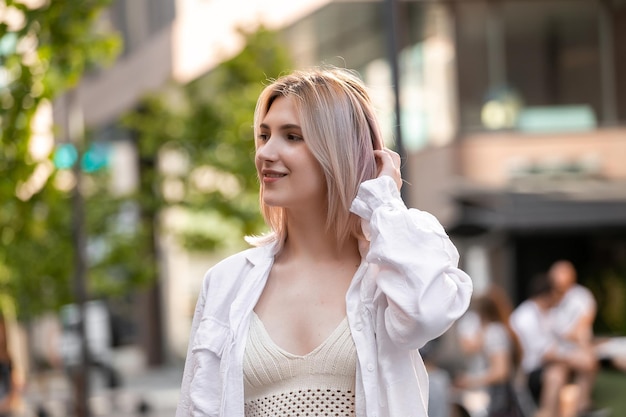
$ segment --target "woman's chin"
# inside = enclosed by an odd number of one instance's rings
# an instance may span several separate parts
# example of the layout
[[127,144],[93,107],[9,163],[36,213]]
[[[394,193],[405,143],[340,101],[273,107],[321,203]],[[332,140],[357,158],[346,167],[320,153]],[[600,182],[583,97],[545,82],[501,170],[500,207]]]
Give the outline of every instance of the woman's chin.
[[263,200],[264,205],[270,207],[276,208],[283,207],[279,200],[271,198],[264,197]]

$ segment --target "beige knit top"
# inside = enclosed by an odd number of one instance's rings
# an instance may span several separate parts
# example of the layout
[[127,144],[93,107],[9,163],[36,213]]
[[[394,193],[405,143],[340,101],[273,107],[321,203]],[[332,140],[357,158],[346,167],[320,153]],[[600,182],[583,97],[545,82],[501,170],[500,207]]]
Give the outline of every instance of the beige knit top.
[[354,404],[355,399],[356,351],[346,317],[326,340],[312,352],[302,356],[289,353],[277,346],[270,337],[258,316],[253,312],[246,346],[243,365],[245,396],[245,417],[355,417]]

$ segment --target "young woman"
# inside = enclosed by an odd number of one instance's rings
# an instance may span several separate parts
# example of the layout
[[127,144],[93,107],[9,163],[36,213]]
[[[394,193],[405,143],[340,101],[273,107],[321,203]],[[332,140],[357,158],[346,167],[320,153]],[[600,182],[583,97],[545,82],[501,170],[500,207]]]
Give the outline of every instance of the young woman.
[[509,318],[512,311],[512,305],[508,296],[503,288],[494,285],[475,299],[473,309],[480,320],[480,326],[472,341],[461,339],[461,348],[468,354],[478,354],[485,363],[484,369],[467,373],[457,376],[454,382],[457,387],[464,390],[485,389],[489,397],[486,417],[518,417],[522,415],[517,403],[512,384],[516,369],[521,358],[521,348],[515,334],[509,325]]
[[265,87],[258,100],[254,118],[255,160],[260,182],[260,204],[271,234],[249,240],[256,247],[230,257],[217,264],[206,274],[195,312],[184,373],[177,416],[217,416],[240,417],[275,416],[311,416],[426,417],[428,385],[426,372],[417,349],[447,330],[468,307],[472,289],[471,279],[457,267],[458,253],[434,216],[405,206],[400,197],[400,155],[384,147],[374,109],[361,80],[349,70],[328,68],[292,73]]

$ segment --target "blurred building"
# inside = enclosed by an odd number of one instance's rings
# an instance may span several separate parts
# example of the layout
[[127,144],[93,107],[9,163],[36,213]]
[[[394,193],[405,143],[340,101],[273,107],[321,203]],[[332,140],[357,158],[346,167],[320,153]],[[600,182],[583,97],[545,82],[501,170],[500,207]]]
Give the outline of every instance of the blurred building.
[[[373,91],[385,123],[387,137],[400,136],[408,157],[409,204],[436,213],[462,250],[464,266],[475,280],[477,292],[493,281],[505,286],[517,302],[526,297],[526,284],[533,274],[546,270],[555,259],[570,258],[579,269],[580,280],[598,292],[612,291],[602,283],[602,277],[626,266],[626,53],[626,1],[565,0],[501,0],[397,1],[377,2],[331,2],[284,30],[300,64],[306,65],[329,62],[358,69]],[[393,71],[386,14],[395,6],[401,130],[399,136],[393,129]]]
[[[446,196],[455,213],[449,230],[466,245],[466,261],[478,285],[493,279],[510,288],[518,301],[525,296],[526,283],[534,273],[546,270],[555,259],[569,258],[577,265],[582,280],[588,285],[604,271],[625,262],[626,238],[626,114],[626,3],[614,1],[499,1],[495,2],[460,2],[447,5],[449,19],[454,23],[457,127],[453,144],[439,148],[431,146],[416,154],[413,174],[419,183],[417,201],[427,204],[419,194],[434,203],[437,195]],[[428,178],[431,171],[442,165],[451,166],[452,183],[445,189],[418,178]]]
[[[198,78],[239,52],[243,46],[243,39],[238,28],[252,29],[261,25],[270,29],[285,27],[325,4],[329,0],[308,0],[296,2],[273,0],[262,2],[251,0],[224,1],[220,0],[114,0],[102,22],[112,26],[122,35],[124,49],[114,65],[93,71],[85,77],[75,91],[54,102],[54,119],[60,137],[76,129],[77,119],[97,143],[106,145],[113,193],[119,195],[136,191],[138,184],[138,157],[132,133],[120,127],[120,117],[137,107],[146,95],[166,88],[172,83],[184,84]],[[118,362],[132,372],[146,365],[157,365],[172,359],[183,357],[186,352],[190,320],[203,276],[207,269],[223,255],[199,256],[186,252],[170,236],[157,236],[162,270],[156,285],[146,291],[115,301],[111,305]],[[127,224],[137,220],[138,212],[130,206],[128,212],[121,214]]]
[[[259,21],[281,32],[299,68],[326,63],[357,69],[370,87],[382,119],[386,137],[399,137],[407,155],[408,204],[434,213],[443,222],[461,249],[465,265],[479,290],[494,280],[509,289],[518,302],[524,295],[528,278],[562,256],[574,260],[583,277],[593,277],[604,267],[626,262],[626,0],[494,0],[368,1],[346,0],[269,1],[239,0],[235,3],[223,0],[115,0],[109,12],[110,21],[122,32],[126,48],[114,67],[90,74],[76,92],[86,126],[113,144],[120,156],[133,152],[127,133],[116,128],[119,116],[135,106],[143,95],[173,82],[186,83],[202,75],[236,53],[242,46],[235,27],[257,25]],[[162,342],[167,352],[179,357],[185,354],[189,317],[199,281],[212,259],[197,260],[165,240],[166,260],[160,291],[155,294],[163,319],[145,343]],[[399,73],[400,131],[394,129],[394,67]],[[133,173],[125,163],[117,174],[119,190],[133,189]],[[55,118],[63,124],[67,105],[62,98],[55,106]],[[394,20],[395,43],[390,42],[389,21]],[[398,54],[389,53],[395,44]]]

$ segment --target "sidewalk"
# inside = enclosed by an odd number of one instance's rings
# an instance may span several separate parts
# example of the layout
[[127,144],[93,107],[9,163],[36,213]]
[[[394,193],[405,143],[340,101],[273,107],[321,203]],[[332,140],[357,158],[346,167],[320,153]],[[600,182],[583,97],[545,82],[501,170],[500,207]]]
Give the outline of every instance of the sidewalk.
[[91,400],[92,413],[93,417],[123,417],[140,416],[163,417],[173,417],[175,413],[182,376],[182,366],[175,366],[169,365],[159,368],[149,369],[138,375],[131,377],[126,377],[117,393],[105,389],[95,390]]
[[[106,387],[102,377],[92,370],[90,377],[90,394],[89,402],[92,417],[134,417],[139,416],[162,417],[174,417],[182,375],[182,366],[167,365],[157,368],[149,368],[137,373],[126,374],[121,370],[121,386],[113,390]],[[64,373],[57,371],[52,371],[40,376],[29,384],[24,395],[24,411],[18,417],[38,417],[38,408],[42,407],[47,414],[40,414],[41,417],[69,417],[73,415],[72,399],[73,395],[73,388]]]

